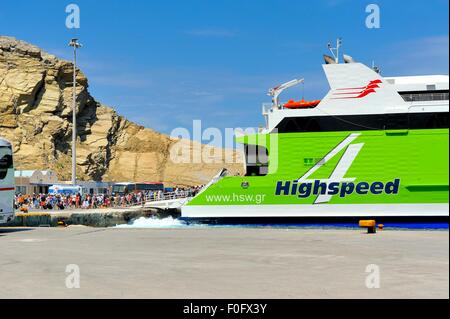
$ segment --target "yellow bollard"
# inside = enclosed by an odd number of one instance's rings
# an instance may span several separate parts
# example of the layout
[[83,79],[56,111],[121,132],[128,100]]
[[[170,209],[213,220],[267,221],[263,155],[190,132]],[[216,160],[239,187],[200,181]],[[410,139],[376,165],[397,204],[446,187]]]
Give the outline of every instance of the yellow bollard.
[[368,230],[368,234],[375,234],[376,232],[376,221],[374,220],[360,220],[359,223],[359,227],[363,228],[367,228]]
[[58,227],[67,227],[66,223],[63,221],[58,221],[57,224]]

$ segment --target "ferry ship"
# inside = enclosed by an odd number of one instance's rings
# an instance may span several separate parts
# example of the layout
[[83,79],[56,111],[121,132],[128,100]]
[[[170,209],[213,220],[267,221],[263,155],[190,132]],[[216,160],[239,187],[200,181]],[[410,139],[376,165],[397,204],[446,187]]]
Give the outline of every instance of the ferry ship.
[[352,57],[345,55],[342,63],[336,58],[325,55],[323,68],[331,89],[322,100],[279,103],[279,96],[282,91],[303,81],[303,79],[290,81],[269,91],[274,103],[262,107],[267,126],[255,134],[238,136],[237,141],[245,146],[246,176],[229,176],[225,170],[217,176],[194,198],[182,208],[182,217],[195,219],[250,218],[351,218],[434,218],[448,220],[449,204],[449,75],[383,77],[377,69],[354,61]]

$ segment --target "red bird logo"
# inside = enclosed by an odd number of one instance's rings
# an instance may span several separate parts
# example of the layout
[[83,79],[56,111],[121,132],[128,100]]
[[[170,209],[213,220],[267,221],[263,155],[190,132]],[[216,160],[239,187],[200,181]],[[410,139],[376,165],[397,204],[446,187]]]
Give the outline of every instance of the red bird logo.
[[[351,88],[343,88],[335,90],[337,91],[347,91],[345,92],[338,92],[332,94],[335,96],[342,95],[346,95],[345,96],[339,97],[335,97],[332,99],[347,99],[362,98],[372,93],[376,93],[375,89],[380,88],[378,84],[382,84],[382,81],[378,79],[376,80],[370,81],[367,85],[363,87]],[[354,90],[359,90],[357,91]]]

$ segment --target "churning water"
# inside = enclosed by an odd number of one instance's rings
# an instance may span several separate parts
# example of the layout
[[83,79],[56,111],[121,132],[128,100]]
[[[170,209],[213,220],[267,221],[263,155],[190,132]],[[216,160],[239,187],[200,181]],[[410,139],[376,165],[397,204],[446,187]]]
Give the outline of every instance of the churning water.
[[189,227],[188,224],[181,220],[170,217],[165,218],[161,219],[155,218],[149,218],[141,217],[128,224],[118,225],[117,224],[116,228],[178,228]]

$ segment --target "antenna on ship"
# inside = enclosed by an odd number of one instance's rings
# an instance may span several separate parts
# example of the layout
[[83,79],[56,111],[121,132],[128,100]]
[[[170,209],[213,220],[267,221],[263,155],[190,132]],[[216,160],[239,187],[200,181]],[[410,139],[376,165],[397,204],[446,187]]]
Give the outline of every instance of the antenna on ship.
[[336,47],[332,47],[332,44],[330,43],[328,43],[328,47],[330,51],[334,58],[336,64],[340,63],[339,62],[339,52],[340,48],[342,45],[342,38],[338,38],[336,41]]
[[379,67],[375,65],[375,61],[372,61],[372,68],[376,73],[381,74],[381,71]]
[[304,100],[305,92],[304,94],[305,90],[305,81],[304,81],[300,84],[302,84],[302,100]]

